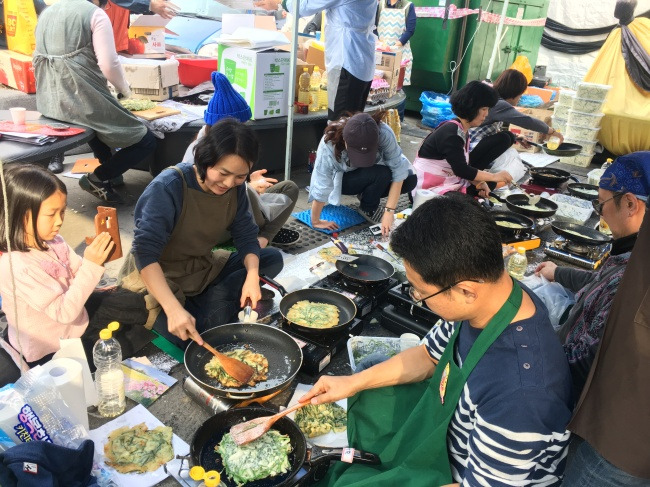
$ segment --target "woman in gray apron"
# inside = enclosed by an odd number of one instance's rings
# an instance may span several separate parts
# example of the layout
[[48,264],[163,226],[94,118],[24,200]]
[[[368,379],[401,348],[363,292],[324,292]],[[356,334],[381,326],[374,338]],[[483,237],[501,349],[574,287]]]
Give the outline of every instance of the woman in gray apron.
[[[62,0],[44,10],[39,19],[36,30],[36,47],[33,58],[37,89],[36,97],[38,110],[47,117],[92,128],[96,133],[96,138],[88,143],[101,164],[92,174],[83,177],[80,181],[81,188],[106,202],[120,202],[120,196],[113,191],[110,180],[121,179],[122,174],[142,161],[156,149],[155,137],[139,120],[121,105],[108,89],[107,80],[113,84],[118,92],[125,96],[130,96],[130,89],[118,60],[110,21],[101,7],[107,0],[96,0],[96,4],[83,0]],[[113,156],[112,149],[121,148]]]
[[[147,324],[176,343],[192,338],[202,343],[199,333],[216,326],[234,321],[235,314],[250,299],[254,308],[261,297],[259,273],[275,277],[283,267],[281,252],[273,248],[260,249],[257,227],[250,212],[244,182],[258,156],[258,142],[251,128],[229,117],[212,125],[195,147],[193,162],[182,162],[162,172],[146,187],[135,208],[135,229],[132,251],[121,272],[123,287],[148,293],[145,298],[150,314]],[[232,239],[236,252],[215,248]]]

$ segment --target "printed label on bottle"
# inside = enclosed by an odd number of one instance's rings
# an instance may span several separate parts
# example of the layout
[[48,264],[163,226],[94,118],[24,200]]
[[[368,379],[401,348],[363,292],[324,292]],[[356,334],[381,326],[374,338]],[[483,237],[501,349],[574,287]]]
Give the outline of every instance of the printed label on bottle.
[[40,419],[33,410],[30,405],[25,404],[18,415],[19,424],[13,427],[15,434],[22,442],[37,441],[45,441],[53,443]]

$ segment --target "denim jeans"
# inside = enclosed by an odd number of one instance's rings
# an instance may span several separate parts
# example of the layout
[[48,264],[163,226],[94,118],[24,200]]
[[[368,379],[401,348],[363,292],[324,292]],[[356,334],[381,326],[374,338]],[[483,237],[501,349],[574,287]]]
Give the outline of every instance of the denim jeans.
[[[343,175],[342,186],[342,195],[361,195],[360,208],[367,212],[373,212],[378,208],[381,197],[387,197],[392,181],[392,171],[386,166],[377,164],[370,167],[364,168],[359,168],[353,171],[347,172]],[[403,182],[400,194],[409,193],[414,189],[417,183],[417,176],[411,173]]]
[[[240,302],[241,292],[247,273],[239,253],[235,252],[231,255],[224,268],[214,281],[200,294],[186,298],[185,308],[196,320],[196,329],[200,333],[220,325],[236,321],[236,315],[240,309]],[[261,250],[259,273],[273,278],[282,270],[283,266],[282,254],[275,248],[266,248]],[[183,341],[168,331],[167,320],[165,313],[161,311],[154,324],[154,329],[161,335],[176,345],[184,349],[190,341]]]
[[632,476],[614,466],[602,457],[587,441],[583,441],[578,448],[573,459],[569,464],[565,473],[563,487],[618,487],[629,486],[631,487],[650,486],[650,479],[643,479]]

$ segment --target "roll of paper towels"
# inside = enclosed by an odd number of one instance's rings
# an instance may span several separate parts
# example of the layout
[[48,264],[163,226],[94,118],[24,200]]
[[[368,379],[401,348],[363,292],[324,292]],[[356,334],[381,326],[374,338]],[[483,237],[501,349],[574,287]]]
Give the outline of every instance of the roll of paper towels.
[[82,372],[82,366],[74,360],[69,358],[58,358],[52,360],[44,365],[42,374],[39,380],[53,381],[64,400],[79,423],[88,430],[89,428],[87,409],[85,399],[85,393]]
[[415,194],[413,202],[413,210],[415,210],[421,205],[425,202],[435,197],[439,196],[439,194],[433,190],[425,189],[418,189]]

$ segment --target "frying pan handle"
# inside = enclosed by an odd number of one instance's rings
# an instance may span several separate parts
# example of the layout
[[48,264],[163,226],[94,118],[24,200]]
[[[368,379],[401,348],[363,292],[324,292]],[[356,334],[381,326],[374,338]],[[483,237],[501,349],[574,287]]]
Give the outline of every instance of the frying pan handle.
[[580,181],[576,176],[570,175],[569,178],[570,179],[577,183],[580,183]]
[[239,394],[235,394],[227,393],[226,398],[231,399],[239,401],[251,399],[256,396],[255,395],[254,393],[241,395]]
[[[311,447],[310,463],[314,464],[334,460],[342,461],[343,448],[323,448],[316,446]],[[356,463],[370,465],[381,465],[381,459],[375,454],[360,450],[353,449],[352,463]]]
[[505,200],[495,193],[496,192],[491,191],[490,193],[489,191],[489,196],[494,198],[498,201],[502,203],[505,203]]
[[282,297],[283,297],[287,294],[287,290],[280,284],[276,281],[269,277],[264,275],[260,275],[259,278],[262,282],[270,286],[279,291]]

